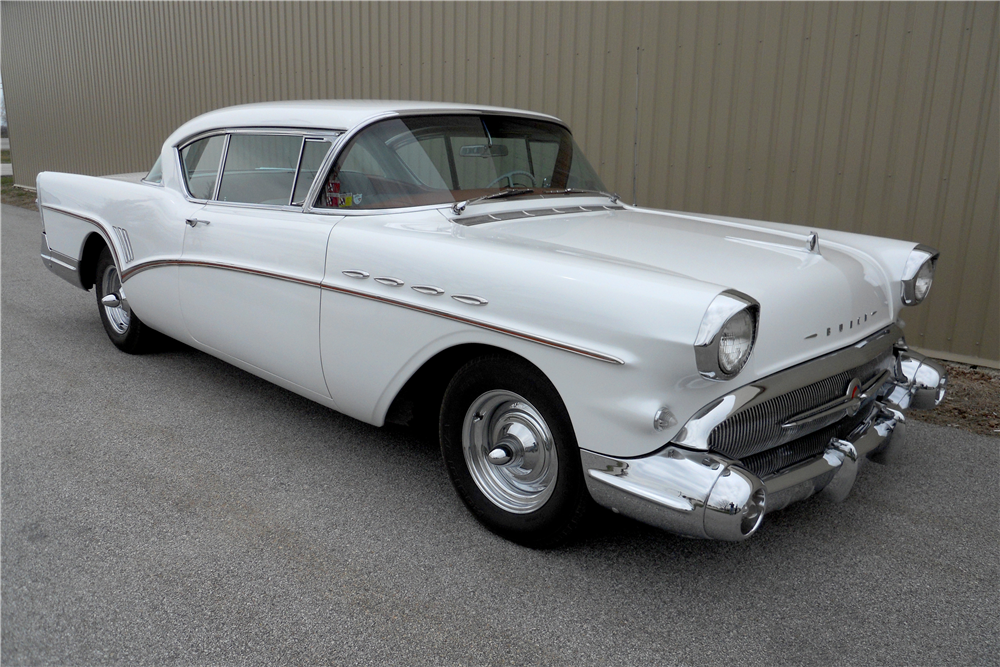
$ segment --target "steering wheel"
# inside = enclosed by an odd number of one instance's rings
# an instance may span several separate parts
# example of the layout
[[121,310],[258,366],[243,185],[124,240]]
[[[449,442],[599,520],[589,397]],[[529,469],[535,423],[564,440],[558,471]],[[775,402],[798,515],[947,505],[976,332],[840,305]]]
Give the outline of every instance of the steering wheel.
[[486,187],[488,188],[492,187],[504,178],[508,179],[510,188],[514,185],[512,176],[523,175],[528,177],[531,181],[532,187],[537,187],[534,176],[529,172],[522,170],[513,170],[499,176],[488,184]]

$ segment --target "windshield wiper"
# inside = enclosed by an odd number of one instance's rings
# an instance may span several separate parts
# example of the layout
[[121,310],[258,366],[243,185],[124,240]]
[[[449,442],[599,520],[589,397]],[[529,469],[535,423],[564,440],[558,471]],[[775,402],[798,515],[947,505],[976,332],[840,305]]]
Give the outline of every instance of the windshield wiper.
[[620,196],[616,193],[610,193],[603,191],[597,190],[570,188],[556,191],[551,191],[545,194],[555,194],[559,195],[564,194],[598,194],[609,198],[612,204],[616,203],[620,200]]
[[508,188],[502,191],[490,194],[455,203],[452,208],[453,212],[457,215],[461,214],[469,204],[486,200],[503,198],[533,193],[536,191],[531,188]]

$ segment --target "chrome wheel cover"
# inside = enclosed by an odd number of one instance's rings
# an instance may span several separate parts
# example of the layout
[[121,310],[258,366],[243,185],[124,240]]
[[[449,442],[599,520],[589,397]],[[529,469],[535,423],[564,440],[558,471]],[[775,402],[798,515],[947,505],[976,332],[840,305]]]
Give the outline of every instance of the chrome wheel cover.
[[102,305],[108,320],[115,331],[123,336],[128,331],[130,320],[130,311],[127,304],[117,269],[114,265],[110,265],[105,270],[101,279],[102,292],[104,296],[111,294],[115,295],[119,301],[119,305],[115,306]]
[[542,415],[524,398],[510,391],[496,390],[483,394],[473,401],[465,416],[462,435],[464,457],[469,471],[477,486],[490,501],[505,511],[520,514],[530,513],[542,507],[553,493],[558,470],[558,457],[553,437]]

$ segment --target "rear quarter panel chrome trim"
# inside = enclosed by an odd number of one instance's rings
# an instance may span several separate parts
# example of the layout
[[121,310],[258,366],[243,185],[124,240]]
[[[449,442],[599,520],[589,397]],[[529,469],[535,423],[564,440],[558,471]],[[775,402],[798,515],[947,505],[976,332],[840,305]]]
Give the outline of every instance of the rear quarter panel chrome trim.
[[[119,274],[122,275],[122,271],[123,261],[115,244],[112,240],[114,235],[108,229],[110,226],[90,217],[63,207],[50,204],[41,204],[41,208],[47,210],[74,218],[87,224],[94,227],[109,248],[115,263],[119,270]],[[62,257],[73,259],[62,253]],[[74,259],[78,264],[81,258]],[[82,252],[83,246],[81,244],[80,251]]]
[[167,266],[194,266],[246,273],[310,286],[325,290],[374,301],[442,318],[575,354],[607,363],[624,366],[625,361],[612,355],[527,332],[500,326],[483,320],[467,317],[436,308],[431,308],[399,299],[331,284],[234,264],[197,260],[169,259],[161,259],[140,263],[121,273],[123,282],[144,271]]

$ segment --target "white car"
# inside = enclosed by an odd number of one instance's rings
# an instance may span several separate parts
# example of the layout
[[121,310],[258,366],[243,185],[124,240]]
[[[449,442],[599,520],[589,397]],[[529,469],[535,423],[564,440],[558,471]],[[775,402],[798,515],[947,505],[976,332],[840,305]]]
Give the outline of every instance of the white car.
[[439,433],[444,462],[460,497],[487,528],[526,545],[544,546],[562,542],[581,524],[593,502],[685,536],[742,541],[759,529],[765,514],[820,491],[837,501],[847,497],[859,464],[899,443],[906,408],[931,408],[945,396],[942,367],[906,349],[900,311],[924,300],[930,288],[938,252],[914,243],[773,223],[632,207],[607,192],[561,120],[519,110],[417,102],[310,101],[245,105],[210,112],[184,124],[166,140],[154,168],[146,175],[97,177],[44,172],[37,181],[43,224],[41,254],[46,267],[83,290],[95,288],[98,312],[111,341],[127,353],[146,349],[160,332],[363,422],[432,423]]

